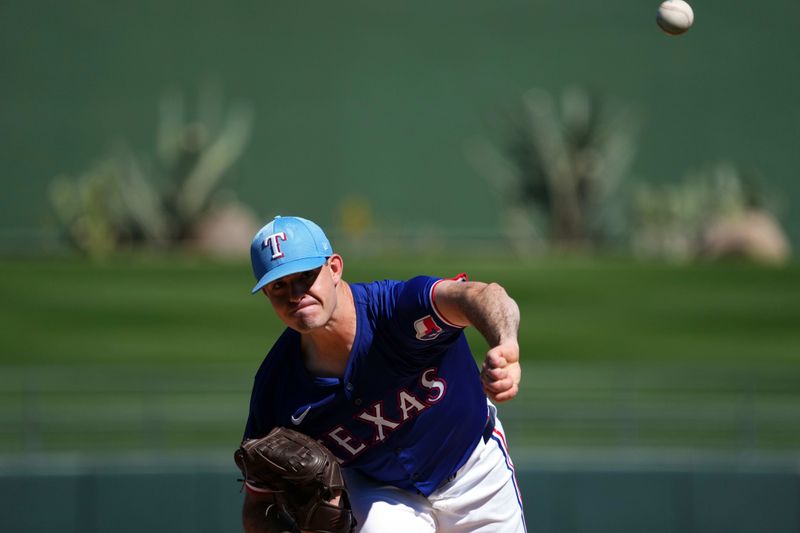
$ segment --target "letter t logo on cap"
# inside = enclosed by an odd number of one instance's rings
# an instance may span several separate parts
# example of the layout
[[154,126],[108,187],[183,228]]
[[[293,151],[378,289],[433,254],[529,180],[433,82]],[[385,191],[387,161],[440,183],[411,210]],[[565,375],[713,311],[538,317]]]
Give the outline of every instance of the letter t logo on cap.
[[269,235],[263,242],[264,247],[270,247],[272,251],[272,259],[276,259],[284,257],[284,253],[280,250],[280,240],[286,241],[287,240],[286,236],[284,232],[280,232]]

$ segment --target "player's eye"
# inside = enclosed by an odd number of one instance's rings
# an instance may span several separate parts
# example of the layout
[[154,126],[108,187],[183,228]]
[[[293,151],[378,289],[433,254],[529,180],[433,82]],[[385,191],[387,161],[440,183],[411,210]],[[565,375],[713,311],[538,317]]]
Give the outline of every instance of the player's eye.
[[280,281],[276,281],[278,282],[275,282],[271,285],[270,290],[272,292],[279,291],[285,288],[285,283]]
[[301,274],[301,278],[304,282],[308,283],[312,283],[316,279],[320,272],[321,268],[318,268],[310,271],[306,271]]

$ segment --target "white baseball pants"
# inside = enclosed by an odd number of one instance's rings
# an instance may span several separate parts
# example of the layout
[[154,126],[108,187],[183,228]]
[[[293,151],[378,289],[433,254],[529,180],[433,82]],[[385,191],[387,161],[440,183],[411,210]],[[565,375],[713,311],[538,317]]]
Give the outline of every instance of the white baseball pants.
[[358,522],[357,532],[363,533],[526,533],[521,497],[518,488],[502,425],[496,417],[496,408],[490,404],[491,416],[495,416],[495,426],[491,436],[485,443],[482,439],[467,462],[456,474],[454,479],[447,481],[427,498],[420,494],[406,491],[393,486],[387,486],[348,469],[344,469],[354,514]]

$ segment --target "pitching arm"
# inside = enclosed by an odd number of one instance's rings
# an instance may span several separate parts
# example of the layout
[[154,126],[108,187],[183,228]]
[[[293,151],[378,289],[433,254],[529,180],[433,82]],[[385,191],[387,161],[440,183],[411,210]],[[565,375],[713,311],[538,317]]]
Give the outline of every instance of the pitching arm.
[[462,282],[447,280],[437,285],[433,296],[437,307],[443,316],[451,323],[463,326],[472,325],[483,335],[489,346],[481,371],[481,379],[486,393],[492,401],[503,402],[514,398],[518,392],[521,375],[519,356],[518,333],[520,318],[519,308],[515,301],[508,295],[503,287],[496,283]]

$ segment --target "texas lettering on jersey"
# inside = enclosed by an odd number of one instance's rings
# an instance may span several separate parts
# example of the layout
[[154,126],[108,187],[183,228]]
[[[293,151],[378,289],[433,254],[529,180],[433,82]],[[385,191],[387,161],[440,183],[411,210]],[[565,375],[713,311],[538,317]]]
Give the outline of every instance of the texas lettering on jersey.
[[339,425],[326,433],[331,440],[352,459],[368,449],[383,442],[391,433],[429,408],[444,397],[446,392],[446,382],[437,375],[437,368],[429,368],[420,375],[419,381],[420,387],[429,390],[423,399],[406,390],[402,389],[398,390],[396,397],[396,411],[400,413],[400,419],[393,420],[386,417],[385,401],[381,400],[372,404],[367,408],[355,415],[354,419],[369,425],[374,430],[371,441],[365,442],[354,435],[344,425]]

